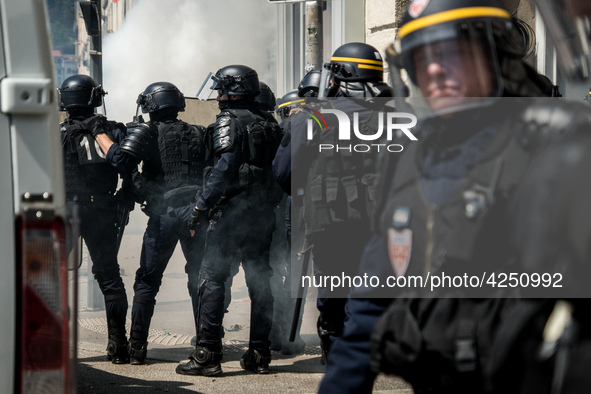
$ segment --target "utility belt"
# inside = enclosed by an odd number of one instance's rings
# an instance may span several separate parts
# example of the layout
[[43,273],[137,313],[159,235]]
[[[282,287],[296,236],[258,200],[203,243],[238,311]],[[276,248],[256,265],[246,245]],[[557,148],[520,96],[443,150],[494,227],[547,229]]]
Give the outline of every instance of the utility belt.
[[82,204],[110,204],[114,202],[115,198],[113,193],[103,194],[80,193],[72,194],[67,193],[67,200],[75,203]]
[[147,216],[159,215],[164,214],[168,208],[179,208],[196,202],[203,188],[193,185],[191,186],[186,186],[173,189],[166,192],[162,195],[153,195],[147,196],[146,201],[141,205],[141,209]]
[[193,185],[189,186],[185,186],[176,188],[168,191],[163,195],[162,202],[166,207],[177,208],[191,204],[196,202],[198,198],[202,191],[201,187]]

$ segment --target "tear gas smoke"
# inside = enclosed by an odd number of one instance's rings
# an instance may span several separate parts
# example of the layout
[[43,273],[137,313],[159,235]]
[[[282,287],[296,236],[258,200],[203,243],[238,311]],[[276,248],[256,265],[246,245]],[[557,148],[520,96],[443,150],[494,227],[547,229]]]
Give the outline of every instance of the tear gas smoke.
[[137,96],[151,83],[161,81],[173,82],[187,97],[194,97],[208,73],[230,64],[242,64],[250,66],[258,72],[260,80],[266,82],[275,90],[276,67],[275,63],[277,28],[277,5],[265,1],[223,0],[214,1],[198,0],[142,0],[127,13],[125,21],[118,31],[105,36],[103,43],[103,60],[104,86],[108,94],[105,98],[107,114],[110,119],[125,122],[130,121],[135,113]]

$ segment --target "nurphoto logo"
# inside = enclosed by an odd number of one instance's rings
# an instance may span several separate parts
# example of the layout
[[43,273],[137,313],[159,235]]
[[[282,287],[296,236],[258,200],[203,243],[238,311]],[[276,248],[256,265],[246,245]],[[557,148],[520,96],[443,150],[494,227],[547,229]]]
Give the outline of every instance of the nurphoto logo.
[[[338,123],[337,144],[319,143],[319,152],[328,151],[343,151],[363,153],[369,152],[373,150],[379,151],[386,150],[393,153],[402,152],[403,146],[399,144],[390,144],[394,137],[404,135],[412,141],[417,141],[416,136],[409,130],[417,124],[417,119],[415,115],[409,113],[399,112],[378,112],[378,127],[374,134],[365,134],[360,132],[359,117],[359,113],[354,111],[352,123],[348,114],[340,110],[332,108],[320,108],[320,112],[307,108],[305,113],[311,117],[307,122],[307,139],[311,141],[314,137],[314,123],[317,124],[321,132],[328,130],[328,126],[326,121],[322,114],[331,114],[336,116]],[[356,141],[368,141],[368,143],[350,144],[353,136]],[[353,125],[353,134],[352,136],[351,125]],[[384,142],[384,131],[386,140]]]

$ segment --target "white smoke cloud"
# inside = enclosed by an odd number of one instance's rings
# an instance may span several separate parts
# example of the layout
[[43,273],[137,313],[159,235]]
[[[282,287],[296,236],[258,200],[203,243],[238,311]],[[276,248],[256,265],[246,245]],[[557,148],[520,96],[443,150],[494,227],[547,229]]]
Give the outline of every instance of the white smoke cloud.
[[105,98],[107,114],[110,119],[126,122],[130,121],[135,112],[137,96],[151,83],[161,81],[173,82],[187,96],[195,96],[207,74],[229,64],[245,64],[257,70],[260,79],[274,88],[276,75],[275,65],[277,29],[277,5],[269,3],[265,0],[165,0],[142,0],[129,11],[120,29],[106,36],[103,42],[103,82],[108,94]]

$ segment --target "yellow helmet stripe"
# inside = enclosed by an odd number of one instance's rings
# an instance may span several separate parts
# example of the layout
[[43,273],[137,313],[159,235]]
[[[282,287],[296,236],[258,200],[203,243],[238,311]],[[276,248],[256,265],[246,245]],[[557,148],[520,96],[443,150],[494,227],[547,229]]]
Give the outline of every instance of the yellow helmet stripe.
[[365,63],[379,65],[383,65],[382,61],[363,59],[358,58],[340,57],[333,57],[332,56],[331,61],[337,61],[335,62],[341,61],[350,62],[361,63]]
[[278,108],[282,108],[282,107],[294,104],[300,104],[305,101],[304,97],[303,99],[296,100],[280,104],[278,107]]
[[359,63],[358,68],[363,69],[369,69],[383,71],[383,67],[381,66],[376,66],[370,65],[360,64]]
[[497,17],[506,19],[510,19],[510,15],[509,12],[503,9],[494,7],[467,7],[438,13],[420,18],[410,22],[403,26],[399,30],[399,37],[402,38],[415,31],[438,24],[461,19],[481,17]]

